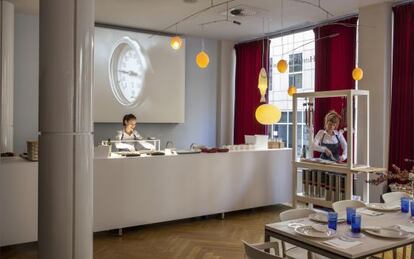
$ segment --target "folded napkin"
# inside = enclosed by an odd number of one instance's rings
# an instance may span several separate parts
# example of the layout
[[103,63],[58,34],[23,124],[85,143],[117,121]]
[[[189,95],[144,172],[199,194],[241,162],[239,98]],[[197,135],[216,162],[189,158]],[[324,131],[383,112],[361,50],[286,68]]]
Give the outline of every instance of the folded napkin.
[[358,211],[360,214],[372,216],[376,216],[383,215],[383,213],[381,212],[371,210],[367,209],[362,209]]
[[324,243],[331,246],[341,249],[348,249],[355,246],[362,244],[362,242],[358,241],[349,240],[345,241],[339,238],[336,238],[322,242]]
[[414,226],[397,225],[396,225],[397,226],[402,230],[410,233],[414,233]]

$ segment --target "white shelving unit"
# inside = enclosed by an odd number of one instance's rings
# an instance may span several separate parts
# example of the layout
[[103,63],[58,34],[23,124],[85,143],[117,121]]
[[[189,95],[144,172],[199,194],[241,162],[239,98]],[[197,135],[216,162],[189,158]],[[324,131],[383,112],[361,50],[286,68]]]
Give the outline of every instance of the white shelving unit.
[[[355,165],[354,148],[355,144],[354,139],[357,135],[357,125],[354,124],[354,115],[358,117],[358,112],[356,108],[356,103],[358,103],[358,98],[366,98],[366,111],[369,111],[369,92],[365,90],[340,90],[338,91],[328,91],[301,93],[294,94],[293,99],[293,125],[292,148],[292,164],[293,184],[292,189],[293,205],[295,208],[297,202],[307,203],[311,206],[316,205],[329,208],[332,207],[332,202],[322,198],[304,195],[303,193],[298,193],[297,186],[298,174],[298,170],[307,169],[338,173],[345,175],[345,199],[351,199],[353,192],[353,174],[361,172],[366,173],[367,180],[369,180],[370,174],[387,170],[384,168],[378,168],[370,167],[369,162],[369,112],[366,115],[367,119],[366,134],[367,137],[364,144],[364,149],[366,160],[363,164]],[[346,101],[347,117],[346,116],[347,128],[347,142],[348,146],[347,153],[347,164],[324,164],[306,161],[301,161],[297,154],[297,122],[298,100],[302,98],[314,103],[317,98],[332,98],[334,97],[345,97]],[[369,184],[364,185],[364,201],[369,202]],[[311,128],[313,122],[311,120]]]

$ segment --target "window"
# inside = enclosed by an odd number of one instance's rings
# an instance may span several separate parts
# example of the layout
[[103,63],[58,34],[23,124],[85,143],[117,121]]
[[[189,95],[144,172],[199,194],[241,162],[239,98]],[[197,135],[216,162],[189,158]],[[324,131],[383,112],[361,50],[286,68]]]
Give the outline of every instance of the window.
[[302,53],[295,53],[297,54],[293,54],[289,55],[289,71],[290,73],[297,72],[302,72],[302,63],[303,65],[302,58]]
[[[292,97],[288,96],[287,91],[290,85],[295,85],[299,92],[310,92],[314,91],[314,71],[315,67],[314,48],[314,34],[312,30],[297,33],[271,39],[270,50],[270,55],[269,59],[271,67],[269,70],[269,103],[277,105],[282,110],[282,118],[277,124],[273,125],[269,128],[269,133],[271,138],[281,138],[287,147],[292,147]],[[302,103],[298,101],[298,111],[297,115],[298,123],[297,149],[300,154],[302,145],[307,145],[307,130],[304,121],[304,115]],[[287,73],[280,74],[275,67],[277,63],[281,58],[287,59],[289,65],[289,69]]]
[[296,73],[294,74],[289,74],[289,86],[290,86],[294,85],[297,89],[301,89],[302,87],[302,73]]

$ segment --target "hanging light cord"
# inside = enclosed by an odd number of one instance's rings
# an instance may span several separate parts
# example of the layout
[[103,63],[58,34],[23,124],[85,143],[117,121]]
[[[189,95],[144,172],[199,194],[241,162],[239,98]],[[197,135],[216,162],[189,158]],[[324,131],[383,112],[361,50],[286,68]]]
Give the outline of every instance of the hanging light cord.
[[[226,4],[228,4],[236,0],[229,0],[227,1],[215,4],[214,4],[212,0],[211,3],[209,7],[204,8],[189,15],[169,25],[161,30],[161,32],[165,32],[169,29],[191,18],[200,14],[216,7],[221,6]],[[150,38],[156,35],[154,35],[154,34],[149,37]]]
[[327,17],[329,16],[333,17],[335,16],[321,5],[321,0],[318,0],[318,4],[315,4],[315,3],[304,0],[289,0],[292,1],[297,2],[309,5],[317,8],[324,12],[327,16]]

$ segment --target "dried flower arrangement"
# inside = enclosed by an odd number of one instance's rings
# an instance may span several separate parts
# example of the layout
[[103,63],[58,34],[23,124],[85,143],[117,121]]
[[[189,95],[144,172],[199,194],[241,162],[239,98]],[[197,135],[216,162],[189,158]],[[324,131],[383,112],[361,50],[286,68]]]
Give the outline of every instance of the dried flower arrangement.
[[386,181],[392,182],[396,182],[400,184],[405,184],[405,185],[414,183],[414,166],[409,170],[401,170],[400,168],[393,164],[392,167],[394,172],[376,173],[380,176],[375,179],[373,179],[365,182],[376,185],[378,185]]

